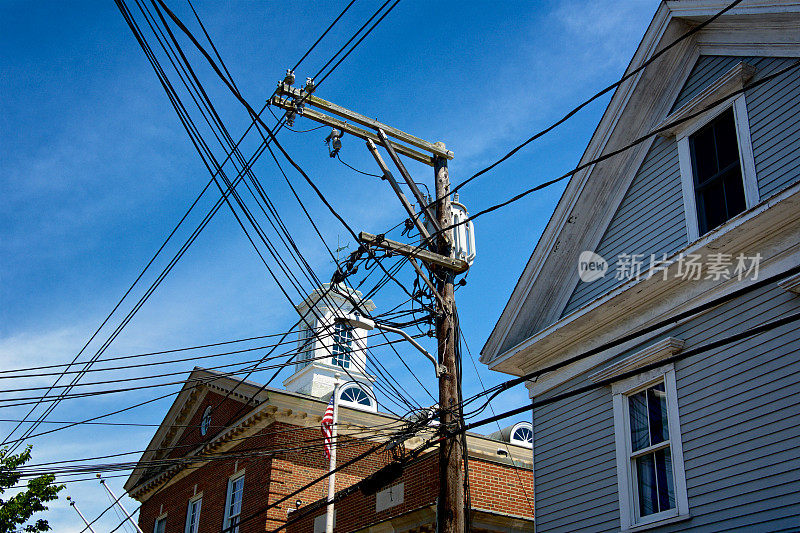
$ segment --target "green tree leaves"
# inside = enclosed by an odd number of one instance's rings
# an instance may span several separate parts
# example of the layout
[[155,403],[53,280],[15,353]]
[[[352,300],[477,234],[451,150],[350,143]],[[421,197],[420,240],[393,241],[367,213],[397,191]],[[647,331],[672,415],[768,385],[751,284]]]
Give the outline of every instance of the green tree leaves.
[[11,533],[17,531],[22,531],[31,533],[49,531],[51,528],[46,520],[38,519],[32,523],[25,525],[34,513],[47,510],[46,502],[57,499],[58,492],[63,489],[65,485],[54,485],[55,476],[51,473],[28,480],[27,489],[19,492],[7,499],[2,497],[8,489],[17,485],[22,475],[18,468],[30,460],[32,447],[28,446],[23,452],[17,455],[9,454],[7,448],[0,450],[0,533]]

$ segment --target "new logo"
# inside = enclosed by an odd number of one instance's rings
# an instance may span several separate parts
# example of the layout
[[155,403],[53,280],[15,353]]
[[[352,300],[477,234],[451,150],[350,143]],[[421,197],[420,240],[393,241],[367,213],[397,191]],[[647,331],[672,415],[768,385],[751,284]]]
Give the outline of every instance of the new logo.
[[580,279],[584,282],[591,282],[602,278],[608,270],[608,262],[602,257],[591,251],[584,251],[579,255],[578,266],[578,271]]

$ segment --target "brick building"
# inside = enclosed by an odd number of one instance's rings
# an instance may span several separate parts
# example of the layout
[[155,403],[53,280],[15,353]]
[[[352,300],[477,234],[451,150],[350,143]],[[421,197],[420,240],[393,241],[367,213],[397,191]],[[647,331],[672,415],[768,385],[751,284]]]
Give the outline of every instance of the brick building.
[[[283,383],[287,390],[266,387],[222,373],[196,368],[187,379],[124,487],[129,495],[141,502],[139,525],[145,533],[266,532],[291,527],[291,531],[317,531],[324,522],[309,514],[309,522],[288,519],[305,515],[302,508],[327,496],[327,479],[314,481],[328,472],[328,461],[323,452],[320,422],[332,393],[335,376],[346,371],[350,380],[340,388],[337,451],[339,466],[374,448],[409,424],[408,420],[379,412],[370,377],[365,371],[365,341],[354,331],[322,335],[313,334],[323,321],[332,321],[331,312],[313,295],[298,307],[315,307],[315,319],[299,332],[296,372]],[[532,531],[532,488],[530,440],[523,430],[492,436],[467,435],[472,502],[479,531]],[[380,508],[381,493],[369,495],[351,494],[337,506],[337,532],[354,531],[381,522],[395,525],[381,531],[426,531],[432,522],[431,507],[437,495],[437,453],[434,448],[406,468],[398,482],[404,486],[404,503]],[[336,491],[360,482],[391,461],[386,451],[372,453],[336,474]],[[406,451],[421,445],[433,430],[424,430],[402,443]],[[512,433],[523,439],[515,444]]]
[[[320,421],[328,400],[261,386],[208,370],[194,369],[172,406],[124,488],[142,504],[138,524],[147,533],[219,532],[238,519],[243,521],[239,529],[241,533],[272,531],[285,525],[293,510],[326,497],[327,480],[322,480],[282,502],[278,501],[326,473],[329,465],[321,449]],[[471,433],[468,437],[470,480],[475,531],[532,531],[532,486],[530,448]],[[390,485],[404,484],[404,503],[375,511],[380,492],[369,496],[353,493],[337,505],[337,532],[354,531],[379,523],[392,524],[396,531],[429,531],[435,516],[435,501],[438,489],[436,452],[435,448],[405,470],[402,477]],[[341,464],[382,442],[389,431],[403,426],[404,421],[391,415],[348,407],[341,402],[338,459]],[[336,486],[338,491],[362,480],[391,461],[385,453],[375,453],[336,474]],[[300,520],[289,526],[288,532],[314,532],[314,517],[324,513],[324,508],[306,521]],[[421,444],[425,436],[415,436],[404,443],[409,450]],[[187,522],[197,523],[196,530],[189,529]],[[246,409],[247,400],[254,397]]]
[[[436,531],[436,511],[438,491],[438,453],[427,453],[405,469],[401,477],[392,481],[376,493],[353,492],[335,504],[335,531],[375,533],[381,532],[432,533]],[[481,445],[474,439],[469,440],[469,481],[471,500],[471,531],[480,533],[533,531],[532,492],[533,486],[530,468],[521,468],[520,462],[500,461],[481,452]],[[326,501],[323,499],[289,513],[289,523],[286,529],[287,533],[318,533],[324,530]]]

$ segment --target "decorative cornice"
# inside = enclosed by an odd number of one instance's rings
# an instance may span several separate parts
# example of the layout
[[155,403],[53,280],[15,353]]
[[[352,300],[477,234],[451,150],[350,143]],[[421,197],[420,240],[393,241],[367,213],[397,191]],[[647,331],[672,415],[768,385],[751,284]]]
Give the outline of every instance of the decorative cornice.
[[681,351],[685,343],[684,340],[673,337],[667,337],[638,352],[615,363],[595,373],[588,376],[589,380],[596,383],[607,380],[652,363],[660,361]]
[[[720,100],[743,88],[746,83],[755,75],[756,68],[744,62],[740,62],[707,87],[668,116],[653,129],[659,129],[687,117],[708,106],[713,102]],[[682,131],[689,125],[689,121],[685,121],[659,133],[660,136],[671,137],[676,135]]]

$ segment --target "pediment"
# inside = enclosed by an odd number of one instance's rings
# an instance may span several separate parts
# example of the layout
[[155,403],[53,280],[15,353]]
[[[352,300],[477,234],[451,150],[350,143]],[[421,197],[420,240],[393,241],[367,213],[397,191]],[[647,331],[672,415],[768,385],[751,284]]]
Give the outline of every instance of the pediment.
[[[223,399],[227,402],[244,405],[247,400],[256,394],[255,406],[263,399],[265,393],[258,395],[258,384],[239,380],[226,374],[195,368],[187,378],[148,445],[139,460],[139,464],[145,465],[152,461],[173,456],[177,454],[189,452],[192,444],[200,444],[199,425],[202,414],[201,409],[211,402],[218,403]],[[126,491],[130,492],[145,479],[150,477],[156,472],[152,468],[145,466],[134,469],[125,486]],[[212,433],[224,430],[217,425]],[[190,433],[192,438],[187,438]]]

